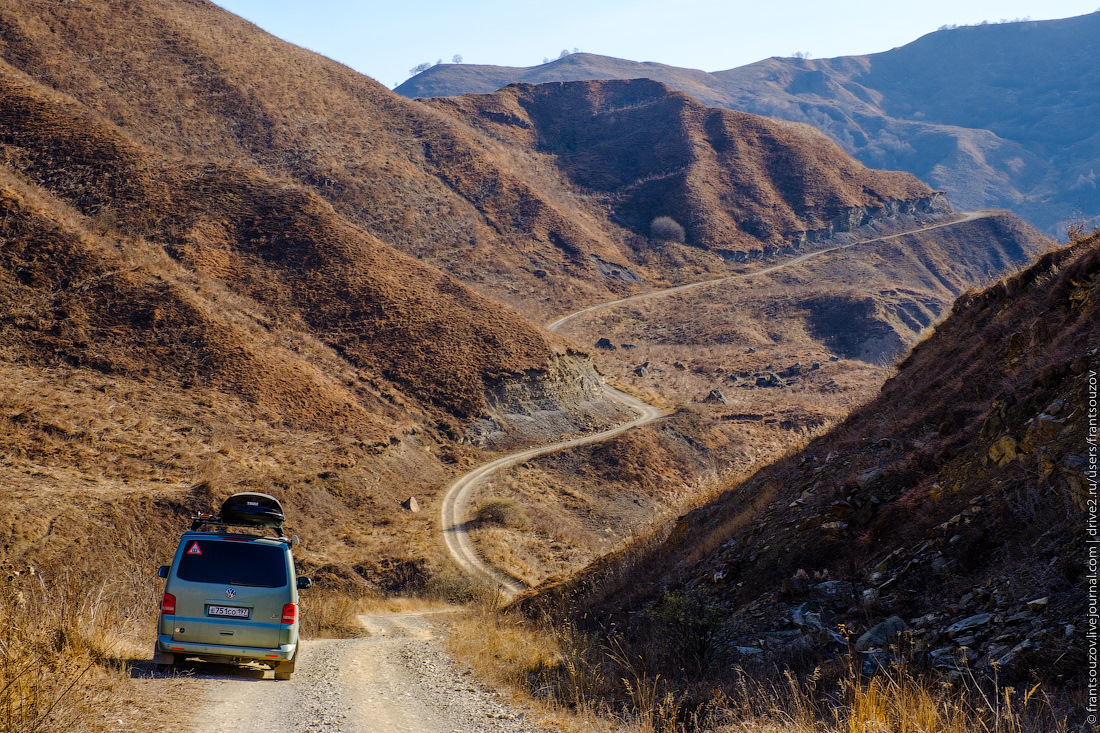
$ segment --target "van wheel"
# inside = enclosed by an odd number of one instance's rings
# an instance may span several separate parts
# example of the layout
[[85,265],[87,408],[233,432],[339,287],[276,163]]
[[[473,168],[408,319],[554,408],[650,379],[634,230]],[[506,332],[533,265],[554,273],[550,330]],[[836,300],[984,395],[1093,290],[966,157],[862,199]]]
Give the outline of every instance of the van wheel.
[[158,671],[164,672],[170,669],[175,663],[175,654],[160,651],[159,647],[154,647],[153,663]]
[[290,680],[295,668],[295,658],[288,661],[280,663],[274,667],[274,676],[276,680]]

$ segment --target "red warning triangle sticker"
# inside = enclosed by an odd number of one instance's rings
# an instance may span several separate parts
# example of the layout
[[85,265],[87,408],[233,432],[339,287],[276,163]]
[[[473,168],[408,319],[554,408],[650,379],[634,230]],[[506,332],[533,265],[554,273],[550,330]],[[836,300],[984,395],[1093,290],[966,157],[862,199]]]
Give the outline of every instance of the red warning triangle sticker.
[[187,554],[192,555],[201,555],[202,553],[197,541],[195,541],[187,552]]

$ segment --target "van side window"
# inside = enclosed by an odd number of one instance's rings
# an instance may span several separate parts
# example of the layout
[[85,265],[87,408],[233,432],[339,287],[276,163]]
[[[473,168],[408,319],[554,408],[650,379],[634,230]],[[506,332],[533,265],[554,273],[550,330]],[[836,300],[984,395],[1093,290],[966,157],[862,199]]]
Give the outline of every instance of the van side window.
[[256,544],[210,540],[192,540],[187,541],[177,572],[177,577],[185,581],[273,588],[286,586],[288,582],[285,552],[281,548]]

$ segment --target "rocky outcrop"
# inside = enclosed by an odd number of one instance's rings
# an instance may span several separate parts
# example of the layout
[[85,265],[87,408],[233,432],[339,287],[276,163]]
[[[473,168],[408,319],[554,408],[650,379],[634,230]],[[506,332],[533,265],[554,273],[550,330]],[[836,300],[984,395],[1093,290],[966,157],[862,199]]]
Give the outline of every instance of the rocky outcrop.
[[860,239],[887,235],[891,232],[928,224],[955,213],[943,192],[936,191],[927,196],[911,199],[892,199],[879,206],[856,206],[846,207],[823,228],[801,231],[783,245],[763,244],[758,249],[718,249],[718,253],[725,259],[737,262],[746,262],[799,253],[809,250],[843,244]]
[[606,396],[602,379],[588,356],[573,352],[554,356],[543,369],[534,369],[502,375],[491,381],[485,394],[488,416],[472,421],[467,430],[467,439],[476,444],[498,446],[522,442],[554,440],[564,435],[594,430],[622,419],[629,411]]

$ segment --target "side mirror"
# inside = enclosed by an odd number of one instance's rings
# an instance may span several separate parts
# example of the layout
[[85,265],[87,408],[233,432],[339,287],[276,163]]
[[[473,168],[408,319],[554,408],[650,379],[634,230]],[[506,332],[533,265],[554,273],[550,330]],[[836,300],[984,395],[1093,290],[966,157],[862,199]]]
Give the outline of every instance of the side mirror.
[[170,570],[170,566],[166,565],[161,565],[158,569],[157,573],[159,578],[167,578]]
[[312,586],[312,580],[308,577],[298,577],[297,580],[297,589],[302,590],[310,589]]

